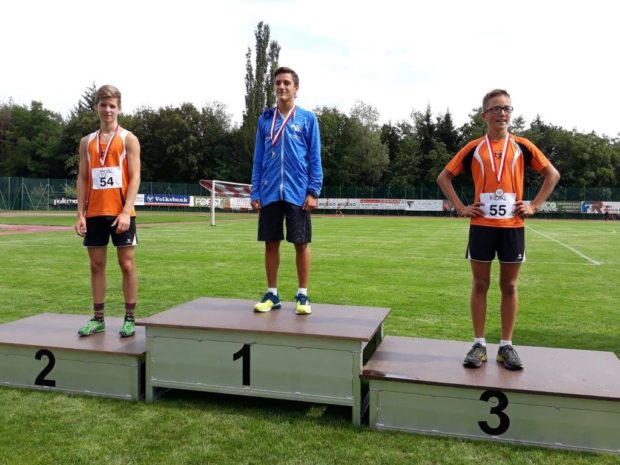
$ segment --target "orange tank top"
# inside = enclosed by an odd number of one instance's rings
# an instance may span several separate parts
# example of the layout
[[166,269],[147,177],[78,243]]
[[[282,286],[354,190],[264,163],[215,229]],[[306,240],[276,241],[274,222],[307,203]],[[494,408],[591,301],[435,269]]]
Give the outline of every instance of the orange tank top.
[[[88,166],[88,194],[86,204],[86,217],[105,216],[116,216],[120,214],[124,206],[128,188],[129,174],[126,153],[125,141],[129,131],[119,127],[108,144],[100,143],[98,136],[99,131],[92,133],[88,136],[87,150]],[[136,216],[135,209],[131,210],[130,216]]]

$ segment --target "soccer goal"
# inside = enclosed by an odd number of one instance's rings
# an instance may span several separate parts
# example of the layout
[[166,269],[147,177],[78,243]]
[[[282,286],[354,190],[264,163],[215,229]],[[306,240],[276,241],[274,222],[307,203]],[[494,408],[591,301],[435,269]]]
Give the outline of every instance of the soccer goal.
[[217,180],[200,180],[200,185],[210,192],[211,226],[216,225],[216,210],[223,211],[242,212],[246,212],[251,210],[250,198],[251,184],[240,183]]

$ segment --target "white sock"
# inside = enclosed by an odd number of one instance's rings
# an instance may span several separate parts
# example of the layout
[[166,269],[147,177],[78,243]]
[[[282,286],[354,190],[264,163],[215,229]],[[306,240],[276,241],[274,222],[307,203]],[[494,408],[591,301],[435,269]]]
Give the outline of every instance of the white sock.
[[479,338],[474,338],[474,344],[478,343],[485,347],[486,347],[486,339],[483,337]]
[[267,292],[270,292],[277,296],[278,294],[277,288],[268,288]]
[[308,295],[307,290],[307,288],[298,288],[297,294],[299,295],[300,294],[306,296]]
[[508,345],[512,345],[512,341],[510,340],[505,340],[501,339],[499,345],[499,347],[502,347]]

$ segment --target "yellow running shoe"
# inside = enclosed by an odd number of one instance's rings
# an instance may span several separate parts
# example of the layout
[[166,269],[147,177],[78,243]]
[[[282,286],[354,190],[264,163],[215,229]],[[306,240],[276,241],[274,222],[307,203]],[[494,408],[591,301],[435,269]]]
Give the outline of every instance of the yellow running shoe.
[[295,295],[296,307],[296,314],[301,315],[307,315],[311,313],[311,307],[309,301],[309,297],[306,295],[300,294]]
[[268,312],[273,309],[280,309],[281,305],[279,297],[271,292],[267,292],[264,296],[262,300],[256,304],[255,303],[254,310],[256,312]]

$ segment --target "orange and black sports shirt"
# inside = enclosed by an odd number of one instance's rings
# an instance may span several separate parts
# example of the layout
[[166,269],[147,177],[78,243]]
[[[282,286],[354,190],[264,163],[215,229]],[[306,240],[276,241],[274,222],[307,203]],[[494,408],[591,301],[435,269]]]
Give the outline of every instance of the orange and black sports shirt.
[[[487,198],[494,197],[496,192],[501,195],[513,197],[515,201],[523,200],[524,184],[524,173],[527,165],[537,172],[545,168],[550,162],[545,156],[533,143],[526,139],[515,135],[509,135],[500,182],[496,178],[500,170],[501,160],[505,140],[490,140],[492,154],[489,154],[486,136],[471,141],[461,149],[444,168],[456,177],[464,171],[470,172],[475,186],[475,202],[480,202],[482,197]],[[478,217],[472,217],[470,224],[495,227],[524,227],[524,221],[522,217],[516,215],[509,217],[492,217],[488,216]]]

